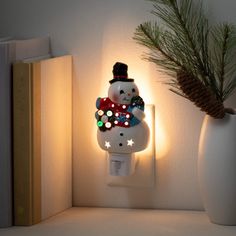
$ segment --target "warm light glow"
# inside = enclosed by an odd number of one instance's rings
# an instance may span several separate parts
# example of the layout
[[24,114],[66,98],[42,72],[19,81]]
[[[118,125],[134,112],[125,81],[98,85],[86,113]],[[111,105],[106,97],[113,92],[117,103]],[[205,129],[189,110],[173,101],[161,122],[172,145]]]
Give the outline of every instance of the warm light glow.
[[126,105],[123,105],[122,108],[125,109],[126,109]]
[[160,159],[167,155],[170,146],[166,135],[164,131],[163,125],[160,121],[160,117],[158,114],[158,110],[156,111],[157,115],[155,117],[155,111],[153,107],[153,105],[147,104],[145,107],[145,120],[149,127],[150,131],[150,136],[149,143],[146,149],[140,152],[141,153],[140,157],[141,156],[145,158],[146,155],[150,155],[150,153],[156,153],[155,159]]
[[153,105],[145,105],[145,120],[149,127],[150,134],[149,139],[149,143],[146,149],[140,152],[143,154],[139,156],[143,156],[145,159],[145,154],[150,155],[150,153],[155,153],[154,148],[155,150],[155,135],[154,137],[155,129],[155,121],[154,123],[155,117],[155,113],[154,115],[155,110]]
[[161,118],[160,113],[159,115],[157,111],[157,113],[155,121],[155,130],[156,136],[155,134],[156,142],[156,149],[157,159],[160,159],[166,156],[168,153],[170,149],[170,144],[166,133],[164,127],[163,123],[161,121],[160,116]]

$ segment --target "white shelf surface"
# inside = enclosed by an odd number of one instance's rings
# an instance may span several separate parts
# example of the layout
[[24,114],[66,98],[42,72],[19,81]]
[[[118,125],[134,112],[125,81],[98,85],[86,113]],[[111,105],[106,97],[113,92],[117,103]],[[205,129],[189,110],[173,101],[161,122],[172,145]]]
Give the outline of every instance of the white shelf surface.
[[0,236],[69,236],[126,236],[130,235],[135,236],[185,236],[236,236],[236,226],[221,226],[210,223],[205,213],[200,211],[185,211],[155,210],[128,209],[106,208],[77,208],[73,207],[39,224],[29,227],[13,227],[2,229],[0,229]]

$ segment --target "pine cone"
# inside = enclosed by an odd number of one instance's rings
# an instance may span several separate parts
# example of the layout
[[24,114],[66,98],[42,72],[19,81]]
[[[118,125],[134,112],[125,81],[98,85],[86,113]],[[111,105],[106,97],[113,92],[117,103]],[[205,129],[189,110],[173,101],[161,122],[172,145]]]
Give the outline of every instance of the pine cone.
[[203,111],[214,118],[219,119],[223,118],[225,114],[225,111],[223,103],[216,99],[215,95],[214,95],[210,89],[206,87],[203,83],[193,76],[191,76],[184,71],[182,70],[177,73],[177,80],[180,88],[187,98]]

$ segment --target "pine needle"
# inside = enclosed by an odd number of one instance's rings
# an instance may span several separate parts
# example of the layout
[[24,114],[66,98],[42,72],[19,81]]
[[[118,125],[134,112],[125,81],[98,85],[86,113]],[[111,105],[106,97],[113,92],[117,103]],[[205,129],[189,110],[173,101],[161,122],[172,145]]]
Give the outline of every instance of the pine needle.
[[221,102],[225,101],[236,89],[236,26],[226,23],[213,26],[210,25],[203,8],[203,4],[201,0],[147,0],[153,4],[153,9],[150,13],[158,18],[161,23],[153,22],[145,22],[137,27],[133,38],[138,43],[148,49],[144,57],[148,61],[157,65],[159,70],[169,75],[173,78],[170,82],[165,82],[172,87],[171,91],[181,96],[184,96],[176,80],[176,72],[182,70],[202,82],[206,87],[210,89],[217,99]]

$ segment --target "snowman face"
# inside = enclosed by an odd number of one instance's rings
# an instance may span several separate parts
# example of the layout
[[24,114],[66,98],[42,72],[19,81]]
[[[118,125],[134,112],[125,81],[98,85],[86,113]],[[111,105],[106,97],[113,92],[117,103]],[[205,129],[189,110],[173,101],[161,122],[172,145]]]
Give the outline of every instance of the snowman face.
[[135,83],[133,82],[126,82],[118,81],[116,82],[111,84],[108,91],[108,96],[111,100],[112,102],[122,104],[130,104],[132,98],[139,95],[139,92],[137,87]]

